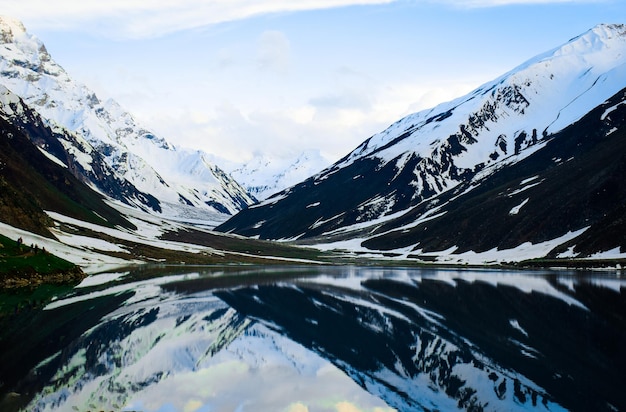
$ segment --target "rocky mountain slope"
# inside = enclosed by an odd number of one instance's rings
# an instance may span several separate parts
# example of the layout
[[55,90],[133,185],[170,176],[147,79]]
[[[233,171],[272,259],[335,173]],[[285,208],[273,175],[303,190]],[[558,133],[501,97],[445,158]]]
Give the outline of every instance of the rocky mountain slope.
[[45,124],[61,135],[73,135],[73,138],[60,139],[69,168],[88,180],[100,191],[125,203],[168,215],[179,216],[191,215],[221,219],[255,202],[242,187],[218,167],[208,161],[209,156],[200,151],[178,148],[140,125],[113,100],[101,100],[85,86],[74,81],[52,58],[41,41],[27,32],[21,23],[6,17],[0,17],[0,83],[23,99],[25,103],[40,114]]
[[[44,211],[53,211],[85,221],[110,227],[118,226],[130,229],[136,228],[116,210],[104,202],[103,196],[85,185],[57,156],[63,156],[62,143],[71,136],[57,134],[44,125],[40,117],[26,106],[22,100],[0,85],[0,187],[0,201],[1,221],[19,228],[48,237],[53,237],[47,227],[52,226],[52,221]],[[48,149],[46,151],[35,145],[35,140]],[[78,175],[86,171],[81,168]]]
[[[0,233],[14,241],[21,237],[26,245],[36,245],[79,266],[87,273],[97,272],[105,267],[120,266],[145,262],[206,264],[242,262],[248,263],[259,262],[312,261],[320,257],[320,253],[273,243],[220,234],[210,230],[213,222],[175,218],[137,208],[137,204],[161,205],[155,197],[139,191],[127,181],[118,177],[105,161],[92,162],[93,168],[87,168],[72,159],[81,156],[81,152],[65,149],[82,140],[62,128],[52,128],[19,97],[0,85]],[[131,205],[125,205],[96,190],[90,178],[94,173],[103,174],[103,189],[122,190]],[[92,159],[103,159],[94,150]],[[6,260],[2,269],[10,269]]]
[[[287,239],[310,243],[345,242],[353,249],[385,251],[404,256],[432,253],[443,255],[484,252],[541,245],[527,256],[543,256],[560,244],[576,245],[574,238],[603,219],[607,225],[620,225],[624,205],[620,180],[623,133],[623,89],[626,85],[626,25],[600,25],[558,47],[536,57],[463,97],[406,117],[368,140],[335,164],[309,179],[278,194],[232,218],[217,229],[267,239]],[[571,249],[572,255],[585,256],[626,246],[617,235],[592,247]],[[573,183],[584,186],[584,193],[565,189]],[[507,257],[521,256],[519,249]],[[486,199],[494,206],[487,212]],[[588,234],[600,232],[589,229]]]

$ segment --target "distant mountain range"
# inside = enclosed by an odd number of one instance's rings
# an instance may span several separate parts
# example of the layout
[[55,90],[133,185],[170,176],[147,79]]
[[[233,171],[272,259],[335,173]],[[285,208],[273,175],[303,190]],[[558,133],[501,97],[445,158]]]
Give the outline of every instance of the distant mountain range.
[[235,166],[230,169],[230,174],[258,200],[263,200],[274,194],[294,185],[321,171],[331,163],[317,151],[311,150],[306,150],[292,158],[280,158],[271,156],[267,154],[259,154],[244,164]]
[[263,239],[284,240],[389,256],[453,262],[488,262],[540,257],[626,257],[626,139],[624,125],[626,90],[626,25],[600,25],[559,47],[536,57],[463,97],[406,117],[368,139],[341,160],[312,177],[241,212],[216,229]]
[[[27,33],[21,22],[5,17],[0,17],[0,84],[22,99],[24,104],[39,114],[41,121],[57,135],[58,143],[35,142],[42,149],[65,165],[76,175],[104,194],[123,203],[169,216],[222,220],[253,203],[254,199],[230,176],[207,159],[212,157],[201,151],[177,147],[138,124],[132,116],[112,100],[101,101],[91,90],[73,80],[52,58],[41,41]],[[24,122],[6,111],[2,116],[13,122]]]

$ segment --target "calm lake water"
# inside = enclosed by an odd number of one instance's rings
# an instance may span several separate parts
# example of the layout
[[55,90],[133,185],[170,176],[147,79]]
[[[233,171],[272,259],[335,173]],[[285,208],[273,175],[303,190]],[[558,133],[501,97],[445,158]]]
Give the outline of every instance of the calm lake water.
[[582,273],[559,271],[519,271],[333,267],[265,267],[145,268],[93,276],[62,298],[18,311],[7,320],[0,345],[0,410],[40,411],[337,411],[516,410],[626,410],[626,281],[614,273]]

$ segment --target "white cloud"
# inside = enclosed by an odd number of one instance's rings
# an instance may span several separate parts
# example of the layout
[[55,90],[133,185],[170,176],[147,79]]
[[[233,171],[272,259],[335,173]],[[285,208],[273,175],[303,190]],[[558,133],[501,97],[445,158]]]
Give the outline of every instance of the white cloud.
[[[354,5],[368,5],[393,3],[399,0],[207,0],[157,0],[148,2],[144,0],[110,0],[103,2],[76,0],[23,0],[9,2],[3,5],[2,13],[28,21],[28,26],[38,30],[51,28],[58,29],[95,31],[106,37],[117,38],[143,38],[158,37],[169,33],[248,18],[265,14],[333,8]],[[493,7],[517,4],[583,3],[602,3],[608,0],[442,0],[443,3],[459,7]],[[421,0],[428,3],[433,0]]]
[[309,412],[308,407],[305,405],[299,402],[291,405],[287,408],[287,412]]
[[608,0],[444,0],[444,2],[464,7],[473,8],[494,7],[512,5],[530,5],[547,4],[570,3],[604,3]]
[[[321,96],[329,96],[325,102],[323,98],[300,101],[296,99],[281,107],[274,105],[245,107],[234,101],[224,101],[213,107],[197,103],[195,109],[181,108],[177,110],[155,111],[140,121],[152,126],[158,134],[182,146],[202,149],[228,161],[237,163],[249,160],[257,153],[271,153],[272,156],[290,158],[305,150],[318,149],[329,161],[335,161],[348,153],[370,136],[383,130],[401,117],[420,110],[431,108],[437,104],[463,95],[480,85],[482,79],[452,83],[430,79],[423,83],[390,83],[385,87],[373,85],[371,90],[353,90],[339,91],[334,95],[329,91]],[[217,162],[228,169],[228,162]],[[332,101],[331,96],[336,96],[336,101]],[[363,97],[357,99],[359,92]]]
[[110,0],[103,2],[76,0],[21,0],[3,5],[2,13],[28,21],[28,25],[39,30],[46,28],[98,31],[101,35],[118,38],[142,38],[157,37],[173,32],[244,19],[264,14],[332,8],[353,5],[361,5],[390,3],[395,0],[209,0],[157,0],[153,1],[137,0]]
[[[143,38],[158,37],[169,33],[248,18],[265,14],[334,8],[343,6],[385,4],[396,2],[399,0],[209,0],[113,0],[103,1],[65,0],[22,0],[3,3],[2,13],[27,21],[29,26],[38,30],[51,28],[58,29],[95,31],[106,37],[117,38]],[[494,7],[519,4],[585,3],[605,3],[611,0],[443,0],[439,3],[460,7]],[[433,2],[433,0],[420,0],[424,2]]]
[[355,89],[346,89],[339,92],[334,92],[331,94],[315,97],[310,100],[310,104],[318,108],[341,109],[359,108],[360,109],[367,108],[371,106],[370,100],[366,91]]
[[263,32],[260,37],[258,46],[257,60],[258,66],[262,69],[275,71],[281,73],[287,71],[290,63],[290,42],[283,32],[271,30]]

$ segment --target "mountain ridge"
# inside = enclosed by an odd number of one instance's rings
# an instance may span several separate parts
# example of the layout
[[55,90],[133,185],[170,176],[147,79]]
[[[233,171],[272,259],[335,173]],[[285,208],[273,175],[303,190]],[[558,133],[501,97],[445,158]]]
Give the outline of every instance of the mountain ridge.
[[[440,197],[465,184],[464,190],[471,190],[473,184],[502,168],[507,168],[542,150],[554,134],[581,120],[584,116],[619,94],[626,84],[626,25],[600,25],[562,45],[527,61],[494,80],[483,85],[467,95],[406,117],[368,139],[333,165],[314,176],[252,207],[219,226],[218,230],[266,239],[295,241],[310,244],[333,243],[328,239],[364,241],[385,222],[394,220],[421,204],[444,202]],[[417,227],[420,219],[429,220],[435,215],[432,211],[423,216],[412,215]],[[407,256],[411,251],[397,250],[398,255]],[[619,119],[608,119],[618,125]],[[620,106],[619,97],[614,105]],[[519,203],[519,210],[526,210]]]
[[258,154],[244,164],[230,167],[230,174],[257,199],[261,201],[311,176],[325,168],[330,162],[322,156],[319,150],[305,150],[296,156],[285,158],[279,158],[266,154]]
[[110,170],[122,180],[126,180],[139,192],[151,194],[158,202],[129,198],[123,194],[102,188],[107,186],[100,181],[103,176],[89,176],[92,183],[105,193],[127,203],[159,213],[182,215],[189,212],[188,206],[192,206],[199,215],[205,214],[210,219],[220,220],[255,202],[242,187],[218,167],[210,162],[210,156],[200,151],[177,147],[138,124],[132,116],[111,99],[102,101],[85,86],[72,80],[65,70],[53,60],[40,40],[27,32],[22,22],[6,17],[0,17],[0,83],[24,100],[28,105],[41,114],[45,122],[53,129],[63,129],[83,140],[79,143],[73,142],[65,147],[67,151],[82,154],[73,160],[86,170],[101,159],[94,159],[92,153],[98,152]]
[[0,172],[2,221],[22,229],[48,237],[54,238],[48,228],[53,223],[44,211],[54,211],[87,221],[110,227],[118,226],[130,229],[137,229],[134,225],[125,219],[120,213],[104,202],[100,194],[86,186],[62,161],[35,145],[33,141],[59,143],[52,130],[43,125],[41,119],[24,105],[22,100],[0,85]]

